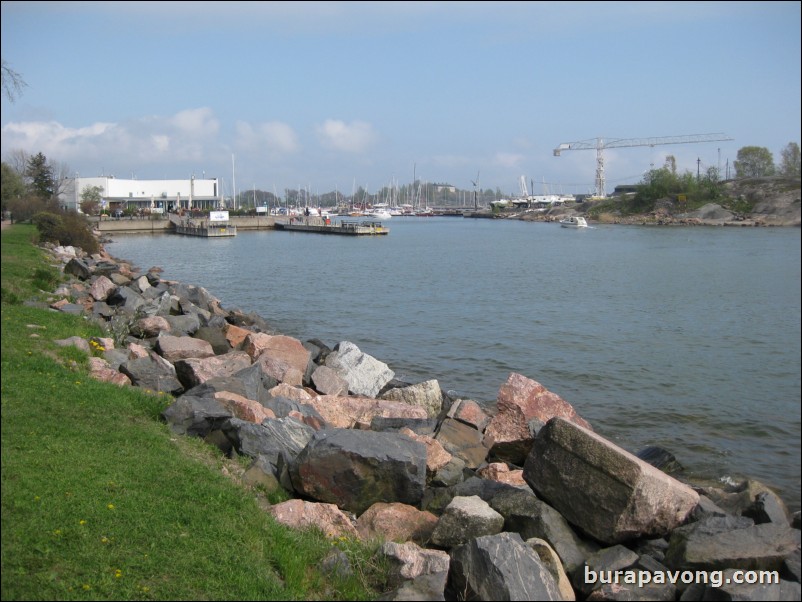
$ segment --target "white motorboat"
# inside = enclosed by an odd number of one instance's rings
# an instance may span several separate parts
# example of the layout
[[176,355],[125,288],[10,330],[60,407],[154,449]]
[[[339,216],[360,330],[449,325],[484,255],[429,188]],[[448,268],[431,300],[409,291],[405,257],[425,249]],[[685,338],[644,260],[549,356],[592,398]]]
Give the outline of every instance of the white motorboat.
[[375,219],[386,220],[392,217],[388,203],[375,203],[371,209],[364,211],[363,215]]
[[559,222],[562,227],[569,228],[584,228],[588,227],[587,221],[584,217],[578,216],[568,216],[563,219]]

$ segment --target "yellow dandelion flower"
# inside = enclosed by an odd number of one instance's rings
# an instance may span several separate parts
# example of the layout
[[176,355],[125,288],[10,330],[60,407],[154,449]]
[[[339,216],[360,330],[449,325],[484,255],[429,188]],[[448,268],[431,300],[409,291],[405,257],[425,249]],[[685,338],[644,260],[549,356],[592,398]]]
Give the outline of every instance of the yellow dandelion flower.
[[82,588],[84,589],[82,590],[90,590],[91,588],[92,587],[88,584],[83,584]]
[[105,536],[102,536],[100,542],[101,540],[101,543],[105,544],[109,543],[109,539]]
[[82,519],[79,522],[80,525],[86,525],[87,521]]
[[115,578],[121,578],[122,576],[122,571],[119,569],[118,568],[115,572]]
[[112,510],[116,507],[112,504],[108,504],[107,508],[111,510]]

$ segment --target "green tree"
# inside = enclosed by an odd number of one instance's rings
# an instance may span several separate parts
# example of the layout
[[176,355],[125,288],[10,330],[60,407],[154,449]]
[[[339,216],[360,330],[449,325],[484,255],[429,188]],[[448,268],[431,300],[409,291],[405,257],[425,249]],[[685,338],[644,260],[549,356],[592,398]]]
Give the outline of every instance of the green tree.
[[781,152],[781,162],[779,171],[781,175],[791,177],[800,177],[800,145],[794,142],[790,142]]
[[676,158],[672,155],[667,155],[666,157],[664,166],[675,177],[677,172],[676,163]]
[[772,176],[775,172],[773,157],[770,151],[764,147],[748,146],[740,149],[737,154],[737,159],[734,163],[737,178],[743,178]]
[[47,201],[54,196],[56,189],[56,184],[52,166],[48,162],[45,156],[41,152],[30,158],[26,167],[26,176],[30,179],[32,192],[42,199]]
[[15,170],[6,162],[2,162],[1,167],[0,193],[2,200],[2,212],[10,210],[10,206],[15,200],[23,198],[26,193],[26,187],[22,175]]
[[80,195],[80,207],[82,212],[89,215],[93,215],[98,212],[102,198],[103,187],[99,186],[86,186],[82,191]]

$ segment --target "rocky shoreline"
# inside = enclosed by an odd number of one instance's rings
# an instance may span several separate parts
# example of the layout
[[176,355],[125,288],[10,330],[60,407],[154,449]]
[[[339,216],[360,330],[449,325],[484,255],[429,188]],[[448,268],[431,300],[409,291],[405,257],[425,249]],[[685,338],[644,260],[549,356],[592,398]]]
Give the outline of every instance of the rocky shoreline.
[[[652,447],[633,455],[597,434],[569,403],[527,376],[513,373],[499,389],[497,408],[490,414],[474,400],[450,398],[434,380],[411,384],[398,381],[389,366],[345,339],[331,347],[318,340],[303,341],[272,331],[262,316],[227,309],[203,288],[162,279],[158,267],[144,272],[103,252],[91,256],[71,247],[48,247],[70,280],[57,290],[50,305],[54,310],[84,315],[102,324],[110,336],[88,340],[75,337],[58,342],[86,350],[93,378],[172,397],[162,417],[175,434],[202,438],[227,454],[250,458],[250,466],[234,479],[266,491],[283,489],[292,499],[266,508],[278,521],[297,528],[317,527],[333,538],[382,539],[381,552],[391,568],[391,590],[381,597],[388,600],[608,600],[800,599],[800,512],[791,514],[783,500],[767,487],[752,479],[733,487],[711,487],[682,482],[671,470],[673,457],[667,450]],[[735,583],[741,571],[776,571],[777,583]],[[350,570],[343,554],[330,559],[335,570]]]
[[[527,210],[508,210],[495,214],[487,212],[486,216],[527,221],[558,221],[564,217],[572,215],[582,216],[596,223],[631,225],[674,226],[772,227],[800,227],[802,223],[800,178],[766,177],[726,181],[721,183],[722,200],[718,203],[710,203],[692,211],[686,211],[674,196],[658,200],[649,212],[637,215],[623,215],[613,210],[595,215],[593,209],[599,205],[598,201],[555,207],[547,211]],[[740,211],[732,208],[739,207]]]

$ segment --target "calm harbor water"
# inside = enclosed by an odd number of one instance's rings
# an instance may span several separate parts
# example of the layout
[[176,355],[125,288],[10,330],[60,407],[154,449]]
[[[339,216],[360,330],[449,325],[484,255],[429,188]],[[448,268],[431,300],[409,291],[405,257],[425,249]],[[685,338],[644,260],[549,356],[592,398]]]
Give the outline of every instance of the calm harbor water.
[[318,338],[330,346],[346,339],[391,367],[399,379],[414,382],[436,378],[446,391],[492,405],[500,386],[513,371],[534,379],[569,402],[598,432],[633,453],[648,445],[659,445],[673,452],[685,469],[685,478],[699,482],[753,477],[775,488],[793,509],[800,509],[800,228],[742,228],[598,226],[582,230],[561,229],[557,224],[454,218],[392,218],[389,236],[347,237],[273,231],[241,232],[235,238],[209,239],[167,235],[116,235],[106,250],[144,269],[161,265],[164,277],[204,287],[227,307],[262,315],[277,331],[301,339]]

